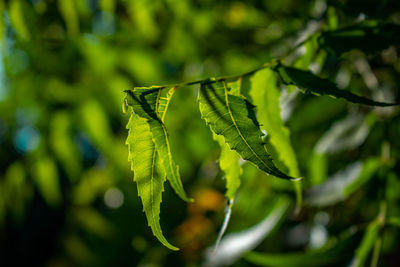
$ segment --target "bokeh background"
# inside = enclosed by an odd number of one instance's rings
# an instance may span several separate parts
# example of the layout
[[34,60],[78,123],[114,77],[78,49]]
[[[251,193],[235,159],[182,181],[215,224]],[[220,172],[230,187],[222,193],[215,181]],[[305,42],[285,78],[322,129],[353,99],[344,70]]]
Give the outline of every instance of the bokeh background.
[[[159,244],[147,225],[127,158],[125,126],[129,117],[122,112],[123,90],[139,86],[167,84],[246,72],[288,52],[305,32],[314,30],[322,23],[334,28],[353,24],[361,19],[369,18],[385,22],[400,22],[400,10],[397,1],[281,1],[143,0],[0,0],[0,266],[198,266],[205,260],[204,251],[214,243],[223,219],[225,204],[223,175],[217,165],[219,149],[199,114],[196,87],[181,88],[175,93],[166,120],[175,159],[179,166],[185,189],[197,202],[188,205],[179,199],[167,184],[161,208],[161,225],[168,239],[181,248],[181,252],[173,252]],[[304,180],[304,188],[321,183],[329,176],[354,161],[372,156],[381,157],[382,143],[389,144],[393,163],[385,175],[390,173],[391,200],[394,204],[393,214],[400,214],[398,206],[400,187],[398,166],[400,125],[397,109],[378,110],[370,121],[365,138],[345,152],[315,154],[315,146],[320,138],[337,121],[365,108],[330,98],[296,94],[291,98],[292,110],[286,119]],[[353,225],[363,225],[374,219],[379,209],[378,193],[373,189],[380,183],[377,179],[349,199],[326,209],[306,208],[297,216],[291,212],[279,228],[258,246],[260,251],[284,252],[316,247]],[[391,47],[369,58],[360,51],[343,57],[323,53],[316,68],[324,75],[367,96],[373,96],[370,68],[365,71],[365,62],[371,66],[383,92],[383,100],[396,101],[400,67],[397,47]],[[281,194],[293,200],[292,186],[283,186],[256,170],[253,166],[245,165],[241,190],[234,209],[228,232],[243,230],[259,222]],[[388,265],[399,261],[399,230],[394,227],[388,230],[383,256]],[[236,266],[253,266],[249,262],[239,259]],[[350,250],[342,256],[349,261],[355,249]],[[314,241],[316,230],[323,241]]]

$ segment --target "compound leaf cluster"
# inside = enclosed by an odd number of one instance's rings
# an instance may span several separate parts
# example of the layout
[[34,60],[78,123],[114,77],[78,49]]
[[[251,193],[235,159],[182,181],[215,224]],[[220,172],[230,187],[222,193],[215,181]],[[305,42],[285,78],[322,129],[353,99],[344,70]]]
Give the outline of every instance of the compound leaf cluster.
[[[209,78],[204,80],[169,86],[137,87],[126,91],[125,105],[132,115],[127,126],[129,134],[126,142],[129,148],[129,158],[148,222],[155,236],[168,248],[176,250],[163,236],[159,222],[160,207],[164,181],[168,180],[176,193],[185,201],[193,201],[185,194],[179,172],[179,168],[172,155],[167,128],[164,121],[170,101],[176,89],[195,84],[200,84],[198,100],[201,117],[209,127],[221,149],[219,164],[225,175],[227,192],[226,197],[232,202],[241,183],[241,171],[240,159],[250,162],[269,175],[286,180],[298,181],[300,176],[295,151],[291,145],[289,129],[285,125],[281,116],[280,103],[280,85],[296,86],[303,93],[311,93],[318,96],[327,95],[336,98],[342,98],[348,102],[373,106],[391,106],[399,104],[380,102],[354,94],[348,90],[339,89],[336,84],[311,72],[287,65],[278,60],[274,60],[258,68],[238,76],[221,78]],[[340,54],[353,49],[357,49],[368,52],[375,52],[399,41],[397,37],[400,27],[393,25],[359,25],[315,34],[304,45],[309,48],[317,49],[317,45],[330,53]],[[376,44],[366,49],[365,44],[366,40],[374,39],[381,38],[383,43]],[[296,182],[295,186],[298,204],[301,205],[301,184]],[[254,262],[271,262],[270,257],[263,259],[251,256]],[[279,160],[288,171],[282,170],[273,160]],[[309,51],[306,62],[311,63],[313,52]],[[243,80],[247,79],[247,88],[243,88]]]

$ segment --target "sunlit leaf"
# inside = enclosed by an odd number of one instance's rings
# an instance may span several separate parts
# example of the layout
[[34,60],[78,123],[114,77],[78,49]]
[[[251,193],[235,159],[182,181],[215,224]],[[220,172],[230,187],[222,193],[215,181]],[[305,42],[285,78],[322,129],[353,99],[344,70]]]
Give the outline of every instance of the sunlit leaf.
[[173,246],[167,241],[162,232],[159,222],[160,205],[162,200],[162,193],[164,189],[163,185],[165,180],[165,175],[159,172],[157,165],[157,153],[155,145],[153,141],[149,125],[144,118],[140,118],[137,114],[132,114],[128,123],[127,127],[129,131],[128,137],[126,143],[128,144],[129,152],[128,158],[131,163],[131,167],[134,172],[134,179],[137,184],[138,194],[141,197],[143,205],[143,209],[146,215],[148,223],[152,230],[154,235],[167,247],[173,250],[177,250],[177,248]]
[[228,226],[231,216],[233,203],[235,198],[236,192],[240,186],[241,180],[242,169],[239,162],[240,157],[235,151],[231,150],[225,142],[223,137],[213,134],[213,138],[217,141],[221,149],[219,160],[219,165],[221,169],[225,174],[226,186],[227,190],[225,194],[228,199],[228,203],[225,209],[225,214],[224,219],[219,232],[215,246],[217,248],[221,239],[225,232]]
[[239,162],[239,155],[235,151],[231,150],[225,142],[223,137],[214,134],[214,140],[216,140],[220,146],[221,152],[219,159],[219,165],[221,169],[225,174],[226,186],[227,190],[225,194],[228,198],[228,199],[233,200],[235,196],[236,192],[240,185],[241,181],[240,177],[242,172]]
[[170,95],[162,96],[162,90],[159,88],[136,88],[133,90],[127,90],[127,102],[138,116],[145,119],[149,125],[152,136],[152,139],[156,147],[157,154],[164,169],[166,176],[176,193],[185,201],[193,201],[187,197],[182,185],[179,173],[179,169],[173,159],[169,142],[167,129],[162,120],[163,116],[162,111],[159,112],[159,107],[163,108],[164,102],[168,101],[171,96],[171,91],[168,92]]
[[228,92],[228,88],[225,81],[213,81],[211,80],[202,84],[199,93],[200,110],[202,117],[210,127],[213,132],[218,135],[222,135],[230,148],[236,151],[242,158],[251,162],[265,172],[280,178],[289,179],[295,179],[281,172],[275,165],[270,154],[266,149],[261,138],[262,134],[254,114],[254,106],[244,98],[239,96],[233,95]]
[[279,64],[273,69],[278,73],[281,78],[282,82],[287,85],[294,85],[300,88],[302,92],[306,93],[310,92],[316,95],[328,95],[335,98],[343,98],[350,102],[363,104],[373,106],[391,106],[399,104],[378,102],[367,98],[356,95],[348,91],[339,89],[335,84],[327,79],[320,78],[309,71],[305,71],[290,67]]
[[290,142],[289,129],[284,124],[281,118],[281,112],[279,104],[280,92],[279,88],[277,86],[276,75],[271,69],[265,69],[258,72],[251,77],[251,86],[250,95],[257,109],[257,117],[260,123],[260,128],[266,131],[270,137],[270,141],[277,151],[279,155],[279,159],[289,168],[289,174],[294,177],[299,177],[299,171],[296,156]]
[[[299,177],[299,173],[297,159],[291,144],[289,129],[284,124],[281,117],[281,110],[279,101],[280,97],[280,90],[277,86],[276,74],[270,69],[263,69],[255,74],[250,78],[251,84],[250,95],[257,109],[257,117],[260,123],[260,127],[267,132],[270,141],[279,155],[279,158],[289,170],[289,175],[293,177]],[[297,194],[298,205],[301,206],[302,199],[301,196],[301,185],[299,182],[295,182],[294,186]]]

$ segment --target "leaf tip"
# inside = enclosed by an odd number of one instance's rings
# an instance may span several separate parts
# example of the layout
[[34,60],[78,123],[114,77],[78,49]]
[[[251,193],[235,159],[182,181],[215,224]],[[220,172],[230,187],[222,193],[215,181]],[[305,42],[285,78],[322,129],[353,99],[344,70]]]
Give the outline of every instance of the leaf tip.
[[301,181],[305,178],[304,177],[300,177],[296,178],[292,177],[289,179],[292,181],[299,182],[297,181]]
[[173,246],[169,247],[168,248],[174,251],[179,251],[180,249],[180,248]]
[[271,175],[275,176],[275,177],[291,181],[297,182],[303,180],[303,177],[293,177],[289,175],[282,173],[279,174],[279,177],[277,174],[271,173]]

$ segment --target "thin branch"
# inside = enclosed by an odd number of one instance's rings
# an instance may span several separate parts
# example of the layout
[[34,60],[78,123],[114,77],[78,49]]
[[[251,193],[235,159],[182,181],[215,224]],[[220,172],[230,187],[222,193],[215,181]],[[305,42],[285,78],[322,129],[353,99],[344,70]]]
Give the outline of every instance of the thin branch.
[[[306,38],[306,39],[299,43],[294,46],[290,49],[283,55],[278,58],[265,63],[263,65],[241,74],[229,76],[216,77],[215,80],[218,81],[225,80],[229,81],[231,80],[235,80],[239,78],[249,76],[263,69],[273,67],[277,62],[282,61],[287,57],[297,50],[297,49],[305,44],[311,40],[318,32],[315,32]],[[151,87],[156,87],[162,90],[168,88],[176,87],[174,88],[176,88],[189,86],[199,84],[205,83],[205,82],[209,81],[209,78],[205,78],[205,79],[175,84],[163,85],[157,86],[153,86]]]

